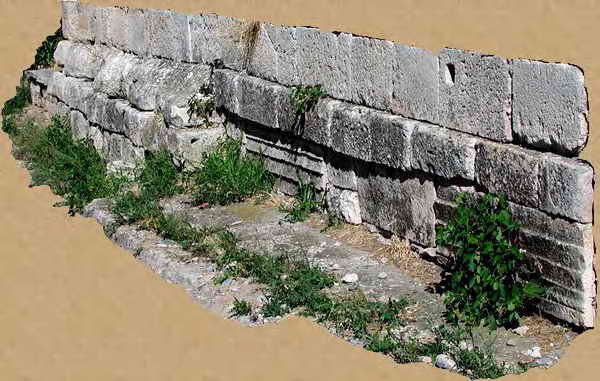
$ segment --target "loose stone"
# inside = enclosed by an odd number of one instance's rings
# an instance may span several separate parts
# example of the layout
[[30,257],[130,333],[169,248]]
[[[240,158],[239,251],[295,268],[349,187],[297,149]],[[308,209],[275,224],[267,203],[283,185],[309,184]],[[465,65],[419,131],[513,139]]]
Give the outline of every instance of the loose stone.
[[448,356],[444,354],[439,354],[436,358],[435,366],[440,368],[442,369],[446,369],[451,370],[456,368],[456,363],[453,359]]
[[346,283],[354,283],[358,281],[358,275],[355,273],[347,273],[342,279],[343,282]]

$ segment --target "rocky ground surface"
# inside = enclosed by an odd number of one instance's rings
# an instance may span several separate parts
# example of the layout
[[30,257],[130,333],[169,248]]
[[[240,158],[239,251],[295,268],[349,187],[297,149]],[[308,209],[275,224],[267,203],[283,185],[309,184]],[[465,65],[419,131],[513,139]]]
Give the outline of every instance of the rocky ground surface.
[[[315,223],[290,223],[284,221],[284,215],[274,206],[250,201],[225,207],[205,208],[193,207],[185,195],[161,201],[163,211],[182,216],[196,228],[226,228],[237,236],[242,247],[266,255],[281,253],[305,257],[324,270],[335,274],[338,281],[329,292],[338,293],[360,290],[369,298],[385,301],[390,297],[395,298],[405,297],[413,303],[407,309],[404,317],[407,322],[400,333],[405,337],[425,341],[433,339],[432,328],[442,323],[443,303],[439,295],[431,292],[423,281],[410,276],[384,255],[378,255],[337,238],[343,234],[322,232]],[[167,281],[182,286],[194,301],[222,316],[235,319],[246,326],[274,323],[285,317],[265,318],[258,312],[266,300],[262,287],[248,279],[229,279],[221,284],[215,284],[214,279],[222,273],[205,257],[191,257],[175,243],[161,238],[154,233],[126,225],[113,229],[114,217],[110,214],[108,200],[99,199],[92,202],[85,208],[84,215],[95,219],[104,226],[108,236],[121,247],[129,251]],[[492,334],[482,331],[475,336],[475,345],[488,345],[496,355],[497,360],[511,365],[527,363],[532,366],[550,366],[558,360],[565,346],[576,335],[567,329],[546,322],[542,330],[539,323],[532,329],[526,326],[513,330],[499,329]],[[235,298],[249,302],[253,312],[248,316],[233,317],[231,311]],[[368,234],[382,246],[391,245],[390,241],[373,232]],[[364,344],[359,341],[336,332],[330,328],[333,334],[360,346]],[[436,366],[444,367],[444,359],[438,359]],[[422,359],[428,363],[432,359]],[[534,331],[538,336],[531,335]]]

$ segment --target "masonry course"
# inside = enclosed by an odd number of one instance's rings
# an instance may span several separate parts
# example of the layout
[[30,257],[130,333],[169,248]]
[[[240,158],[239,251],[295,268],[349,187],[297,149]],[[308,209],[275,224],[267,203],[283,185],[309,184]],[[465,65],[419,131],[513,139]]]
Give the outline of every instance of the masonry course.
[[[291,194],[299,181],[311,181],[325,194],[331,208],[349,223],[368,223],[425,247],[435,246],[435,224],[446,222],[455,205],[452,198],[458,191],[503,193],[508,196],[513,214],[523,225],[520,238],[529,257],[556,286],[540,307],[546,312],[574,324],[589,327],[594,324],[596,290],[593,264],[594,248],[591,232],[594,168],[575,157],[587,143],[587,95],[582,71],[573,65],[505,58],[446,47],[436,54],[420,48],[344,33],[331,33],[308,27],[278,26],[210,14],[186,15],[171,11],[100,7],[69,1],[63,1],[63,33],[67,40],[60,42],[54,56],[59,70],[28,71],[34,103],[71,119],[75,136],[89,136],[103,156],[125,165],[162,146],[193,165],[225,132],[242,138],[243,150],[265,158],[268,169],[282,178],[281,189]],[[303,115],[296,115],[290,99],[291,86],[321,84],[327,95]],[[189,101],[204,87],[211,88],[217,110],[210,118],[214,128],[208,128],[190,114]]]

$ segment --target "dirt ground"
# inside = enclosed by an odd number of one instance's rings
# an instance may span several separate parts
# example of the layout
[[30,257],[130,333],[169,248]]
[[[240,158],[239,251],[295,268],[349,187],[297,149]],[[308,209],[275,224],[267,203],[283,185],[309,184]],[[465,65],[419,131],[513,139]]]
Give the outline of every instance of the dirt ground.
[[[105,237],[99,225],[91,219],[67,216],[66,209],[51,207],[58,199],[46,187],[28,188],[29,176],[10,156],[10,141],[0,132],[0,370],[1,380],[304,380],[457,380],[465,378],[422,364],[397,365],[389,358],[365,351],[328,334],[324,329],[304,319],[291,317],[275,325],[247,328],[198,308],[181,289],[168,284]],[[232,16],[277,20],[281,23],[312,25],[373,35],[396,39],[405,31],[409,39],[418,32],[434,40],[415,40],[410,44],[435,50],[451,36],[455,46],[508,56],[522,55],[527,57],[580,64],[586,71],[593,111],[599,99],[600,57],[592,41],[600,32],[597,1],[532,1],[528,2],[508,1],[501,7],[493,1],[402,1],[382,1],[377,4],[355,1],[323,3],[317,0],[291,1],[285,4],[277,0],[248,3],[180,0],[176,1],[130,1],[135,6],[168,8],[189,12],[207,9]],[[52,0],[20,1],[1,0],[0,5],[0,53],[0,103],[12,96],[21,71],[32,62],[34,50],[46,36],[54,32],[59,21],[59,2]],[[559,364],[548,370],[535,369],[522,376],[510,376],[505,380],[595,380],[599,371],[600,336],[597,329],[578,336]],[[596,133],[590,139],[584,157],[596,165],[598,153]],[[97,1],[98,4],[122,4],[126,2]],[[332,21],[346,18],[346,25]]]

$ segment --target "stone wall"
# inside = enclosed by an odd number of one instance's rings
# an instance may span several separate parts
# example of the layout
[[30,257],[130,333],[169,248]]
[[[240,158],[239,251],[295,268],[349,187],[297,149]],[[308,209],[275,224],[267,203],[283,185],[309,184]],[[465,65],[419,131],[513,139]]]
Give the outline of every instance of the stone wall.
[[[449,48],[436,53],[387,41],[341,33],[330,33],[307,27],[290,27],[234,19],[212,14],[185,15],[170,11],[99,7],[72,1],[63,1],[63,32],[67,40],[60,43],[54,57],[61,69],[29,72],[34,102],[56,113],[69,115],[76,136],[91,136],[97,147],[110,161],[126,166],[146,151],[163,147],[192,163],[224,133],[242,138],[246,154],[264,156],[269,169],[281,178],[281,190],[292,194],[299,180],[312,182],[325,195],[331,208],[352,224],[369,223],[424,247],[435,247],[435,225],[445,222],[454,205],[451,198],[460,191],[505,193],[514,215],[523,225],[520,244],[553,287],[540,309],[575,325],[593,327],[596,307],[595,251],[592,233],[594,168],[576,157],[588,141],[587,97],[582,70],[572,65],[501,57]],[[322,85],[327,95],[298,123],[289,97],[292,85]],[[190,115],[188,102],[204,86],[210,86],[218,109],[210,118],[217,128],[204,128],[201,121]]]

